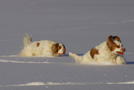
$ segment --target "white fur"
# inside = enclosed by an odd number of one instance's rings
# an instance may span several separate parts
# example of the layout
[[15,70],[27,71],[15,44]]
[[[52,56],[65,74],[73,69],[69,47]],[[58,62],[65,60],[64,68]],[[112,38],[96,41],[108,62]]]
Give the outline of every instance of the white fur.
[[78,63],[83,64],[95,64],[106,65],[121,64],[125,64],[126,63],[124,57],[121,56],[116,54],[117,53],[113,53],[116,51],[112,52],[111,52],[107,45],[107,42],[106,41],[95,47],[98,51],[99,53],[100,54],[95,54],[94,58],[91,57],[90,52],[91,51],[89,51],[82,56],[79,56],[70,52],[69,55],[70,56]]
[[[28,57],[32,56],[36,56],[49,57],[54,57],[60,55],[58,53],[63,53],[63,48],[64,48],[62,44],[58,44],[61,46],[61,50],[58,50],[60,51],[56,54],[53,55],[52,50],[52,45],[56,44],[57,42],[52,41],[48,40],[45,40],[32,42],[32,37],[27,34],[26,35],[24,38],[23,42],[24,46],[22,50],[18,55],[21,56],[28,56]],[[37,48],[37,43],[39,43],[39,45]]]

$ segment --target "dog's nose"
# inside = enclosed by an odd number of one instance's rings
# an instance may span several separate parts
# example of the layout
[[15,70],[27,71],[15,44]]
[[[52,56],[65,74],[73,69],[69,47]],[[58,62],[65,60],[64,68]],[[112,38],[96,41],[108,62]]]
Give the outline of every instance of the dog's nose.
[[127,50],[124,48],[122,48],[122,51],[125,52]]

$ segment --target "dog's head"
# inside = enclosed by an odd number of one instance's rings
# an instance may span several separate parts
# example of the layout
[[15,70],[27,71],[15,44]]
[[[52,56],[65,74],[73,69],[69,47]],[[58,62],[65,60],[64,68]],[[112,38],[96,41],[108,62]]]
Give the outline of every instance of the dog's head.
[[66,51],[65,45],[60,43],[58,47],[58,55],[64,55]]
[[66,51],[65,45],[61,43],[55,43],[57,44],[53,44],[52,49],[53,54],[62,55],[64,55]]
[[120,38],[118,36],[114,36],[110,35],[107,40],[107,43],[108,47],[112,53],[120,55],[123,55],[126,49],[124,47],[123,49],[123,44],[121,42]]

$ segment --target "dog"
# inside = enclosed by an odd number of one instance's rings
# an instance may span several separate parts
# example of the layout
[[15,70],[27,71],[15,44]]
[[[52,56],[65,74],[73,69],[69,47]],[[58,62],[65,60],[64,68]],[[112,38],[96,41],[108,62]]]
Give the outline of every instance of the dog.
[[17,55],[27,57],[35,56],[50,57],[56,57],[60,55],[64,55],[66,51],[65,45],[61,43],[53,42],[55,41],[46,40],[36,41],[32,42],[32,37],[30,36],[26,33],[26,34],[23,41],[24,46],[20,53]]
[[82,64],[93,64],[108,65],[113,65],[117,64],[118,65],[122,64],[126,64],[125,57],[124,59],[123,55],[126,49],[124,47],[123,49],[123,44],[121,42],[120,38],[118,36],[114,36],[110,35],[107,39],[107,41],[105,41],[99,45],[93,48],[82,56],[79,56],[73,53],[69,52],[69,56],[71,56],[75,61],[76,62]]

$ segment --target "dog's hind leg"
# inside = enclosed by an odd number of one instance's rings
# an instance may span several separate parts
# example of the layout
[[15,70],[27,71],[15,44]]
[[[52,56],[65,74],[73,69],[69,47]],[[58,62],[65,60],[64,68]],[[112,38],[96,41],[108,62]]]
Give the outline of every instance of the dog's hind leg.
[[69,56],[73,58],[74,59],[76,63],[81,63],[82,59],[82,56],[79,56],[73,53],[69,52]]
[[31,51],[33,50],[26,49],[24,48],[18,55],[18,56],[27,57],[35,56],[35,54]]
[[116,59],[116,64],[126,64],[125,58],[122,56],[117,56]]

